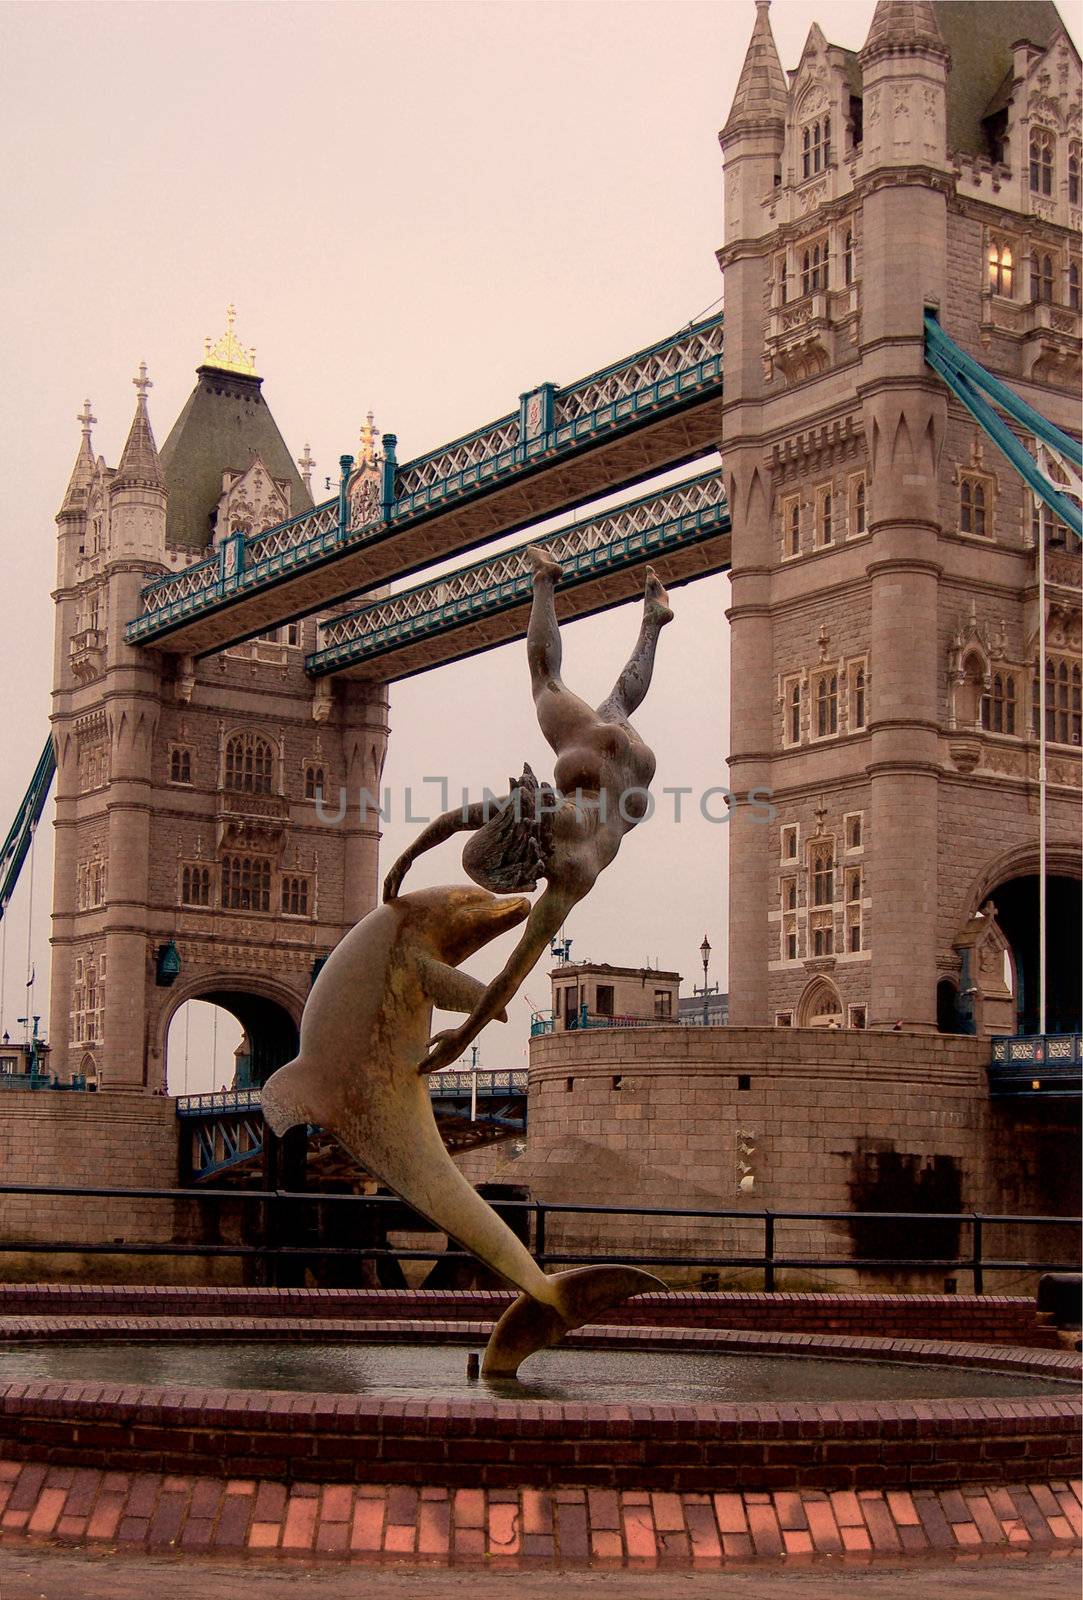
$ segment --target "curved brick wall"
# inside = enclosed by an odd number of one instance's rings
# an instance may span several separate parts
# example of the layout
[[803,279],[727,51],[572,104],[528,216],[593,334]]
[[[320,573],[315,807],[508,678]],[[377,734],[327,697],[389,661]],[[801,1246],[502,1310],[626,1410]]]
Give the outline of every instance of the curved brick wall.
[[[496,1175],[525,1184],[538,1200],[711,1209],[966,1211],[1078,1215],[1078,1106],[1064,1102],[990,1103],[985,1079],[986,1040],[875,1032],[662,1026],[547,1035],[531,1040],[528,1147]],[[760,1255],[762,1226],[551,1217],[549,1243],[622,1249]],[[871,1236],[853,1236],[845,1224],[779,1224],[776,1248],[781,1255],[818,1252],[843,1257],[870,1252]],[[1016,1258],[1050,1250],[1052,1258],[1072,1259],[1073,1234],[1002,1228],[988,1231],[986,1253]],[[966,1229],[928,1240],[929,1254],[950,1256],[969,1246]],[[914,1225],[901,1225],[889,1253],[921,1251]],[[1003,1290],[1013,1280],[992,1274],[986,1287]]]

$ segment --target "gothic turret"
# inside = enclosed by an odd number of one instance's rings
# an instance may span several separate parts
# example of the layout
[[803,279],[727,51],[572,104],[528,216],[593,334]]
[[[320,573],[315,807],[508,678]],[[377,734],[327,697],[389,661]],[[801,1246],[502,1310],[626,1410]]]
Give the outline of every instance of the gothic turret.
[[81,517],[85,515],[89,489],[95,470],[95,464],[91,442],[91,427],[97,420],[91,413],[91,403],[88,398],[84,403],[84,409],[77,419],[82,424],[82,438],[73,469],[59,514],[59,518]]
[[756,19],[730,112],[721,135],[727,139],[739,127],[781,122],[786,114],[787,87],[769,20],[770,0],[756,0]]
[[730,114],[718,137],[725,159],[725,242],[759,236],[765,228],[763,201],[771,194],[779,179],[787,103],[787,87],[768,18],[770,0],[756,0],[756,19]]
[[143,362],[133,382],[138,392],[136,410],[117,470],[110,485],[109,559],[135,559],[164,563],[166,499],[165,481],[148,413],[147,390],[152,386]]
[[882,51],[893,53],[916,51],[927,49],[944,52],[946,48],[936,18],[931,0],[878,0],[867,39],[862,51],[862,60],[865,64]]
[[146,392],[153,385],[146,375],[146,363],[140,363],[139,376],[132,380],[138,391],[136,411],[112,486],[113,492],[133,488],[164,489],[164,479],[148,414]]

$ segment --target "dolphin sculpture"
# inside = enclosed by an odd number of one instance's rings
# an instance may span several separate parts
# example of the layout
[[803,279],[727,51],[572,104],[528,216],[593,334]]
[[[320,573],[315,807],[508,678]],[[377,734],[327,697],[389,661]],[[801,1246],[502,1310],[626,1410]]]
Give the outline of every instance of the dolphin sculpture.
[[500,897],[482,888],[464,885],[424,889],[385,902],[357,924],[328,957],[313,987],[302,1016],[299,1056],[272,1074],[262,1090],[263,1115],[276,1135],[304,1121],[330,1130],[367,1171],[522,1292],[493,1329],[481,1370],[488,1377],[514,1376],[522,1360],[632,1294],[665,1287],[657,1278],[631,1266],[591,1266],[551,1275],[543,1272],[520,1241],[454,1165],[439,1134],[431,1104],[424,1065],[434,1007],[470,1014],[484,992],[483,984],[456,969],[460,963],[498,935],[524,921],[532,907],[525,896]]

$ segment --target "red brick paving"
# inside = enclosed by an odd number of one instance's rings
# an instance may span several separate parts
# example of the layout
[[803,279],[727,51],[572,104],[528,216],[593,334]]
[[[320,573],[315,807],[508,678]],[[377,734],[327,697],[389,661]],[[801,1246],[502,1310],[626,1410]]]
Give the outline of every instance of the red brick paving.
[[265,1556],[276,1551],[329,1558],[416,1560],[435,1565],[499,1563],[523,1567],[668,1566],[705,1569],[760,1559],[777,1564],[848,1555],[859,1560],[917,1555],[962,1559],[1015,1546],[1032,1551],[1075,1548],[1083,1518],[1080,1483],[1062,1480],[909,1492],[893,1490],[685,1493],[569,1488],[448,1489],[438,1486],[296,1483],[288,1490],[273,1481],[71,1470],[0,1461],[0,1487],[8,1496],[0,1522],[0,1543],[11,1545],[57,1542],[101,1549],[117,1544],[151,1554],[175,1549]]

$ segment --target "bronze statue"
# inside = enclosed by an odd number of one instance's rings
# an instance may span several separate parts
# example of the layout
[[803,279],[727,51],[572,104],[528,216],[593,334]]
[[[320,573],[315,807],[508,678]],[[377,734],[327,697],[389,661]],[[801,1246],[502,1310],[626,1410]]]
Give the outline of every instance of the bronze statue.
[[665,591],[652,568],[647,568],[642,622],[635,648],[609,696],[594,710],[561,680],[562,649],[554,602],[555,585],[562,569],[537,545],[528,552],[534,567],[534,594],[527,636],[528,661],[540,729],[555,753],[556,791],[538,786],[528,766],[496,818],[488,818],[485,802],[437,818],[396,862],[384,883],[384,901],[394,900],[409,864],[420,854],[463,828],[480,829],[464,852],[464,866],[473,879],[488,888],[531,890],[542,875],[548,886],[531,911],[522,936],[501,974],[489,984],[463,1024],[435,1036],[421,1070],[429,1073],[458,1060],[483,1027],[499,1015],[559,931],[571,909],[590,891],[599,875],[615,858],[622,839],[647,813],[648,787],[655,771],[655,758],[628,720],[649,689],[660,629],[673,618]]
[[[322,968],[303,1011],[299,1056],[273,1074],[263,1089],[263,1115],[276,1134],[304,1121],[331,1130],[365,1169],[522,1291],[492,1332],[482,1369],[487,1377],[513,1376],[522,1360],[632,1294],[665,1285],[634,1266],[591,1266],[548,1275],[454,1165],[441,1140],[428,1094],[427,1075],[457,1057],[489,1020],[506,1020],[505,1006],[575,905],[617,853],[622,836],[645,815],[655,758],[627,721],[649,687],[659,629],[672,618],[664,590],[648,568],[643,621],[635,651],[606,701],[594,711],[564,686],[553,590],[561,569],[535,546],[530,553],[536,571],[527,652],[539,722],[556,755],[557,791],[538,784],[528,766],[495,818],[482,805],[447,814],[429,827],[396,863],[385,883],[384,902],[345,936]],[[474,830],[463,863],[479,886],[447,886],[399,896],[402,877],[418,854],[465,827]],[[503,972],[487,987],[456,969],[462,960],[525,918],[526,928]],[[470,1013],[461,1028],[430,1038],[433,1007]],[[541,875],[548,885],[534,908],[522,895],[501,899],[492,890],[533,889]]]

